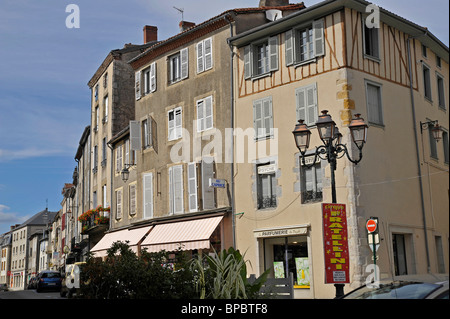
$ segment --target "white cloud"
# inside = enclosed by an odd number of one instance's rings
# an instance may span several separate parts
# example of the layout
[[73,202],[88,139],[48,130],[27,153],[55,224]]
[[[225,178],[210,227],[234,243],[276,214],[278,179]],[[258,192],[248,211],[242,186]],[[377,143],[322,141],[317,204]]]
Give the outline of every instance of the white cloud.
[[20,216],[16,213],[12,212],[8,212],[10,208],[8,206],[0,204],[0,224],[4,229],[3,225],[4,226],[8,227],[9,225],[20,224],[27,220],[30,216]]

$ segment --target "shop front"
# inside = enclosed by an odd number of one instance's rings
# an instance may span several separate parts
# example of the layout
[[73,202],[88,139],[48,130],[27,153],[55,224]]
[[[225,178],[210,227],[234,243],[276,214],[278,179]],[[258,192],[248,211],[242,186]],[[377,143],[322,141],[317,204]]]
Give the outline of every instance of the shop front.
[[254,235],[257,241],[260,268],[264,271],[270,268],[269,278],[286,278],[292,272],[294,280],[294,298],[313,298],[312,287],[312,275],[311,254],[309,232],[309,225],[294,225],[272,228],[258,229],[254,230]]

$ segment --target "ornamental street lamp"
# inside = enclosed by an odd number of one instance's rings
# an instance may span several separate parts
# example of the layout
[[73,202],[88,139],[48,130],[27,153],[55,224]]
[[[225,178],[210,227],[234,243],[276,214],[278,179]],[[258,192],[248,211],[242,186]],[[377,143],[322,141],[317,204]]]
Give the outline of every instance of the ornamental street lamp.
[[125,182],[126,183],[129,178],[129,175],[130,173],[128,169],[130,167],[135,166],[135,164],[123,164],[124,166],[123,170],[121,171],[121,175],[123,182]]
[[[353,142],[359,150],[359,157],[355,160],[351,158],[346,145],[341,143],[342,136],[328,112],[329,111],[323,110],[316,123],[318,133],[324,145],[317,146],[314,155],[314,159],[310,164],[306,164],[305,159],[306,152],[309,147],[311,131],[307,127],[303,119],[300,119],[293,132],[296,145],[300,152],[303,166],[309,168],[315,165],[318,156],[321,159],[326,160],[330,163],[331,177],[332,203],[337,203],[336,196],[335,176],[336,164],[336,160],[346,155],[349,161],[356,165],[362,160],[362,149],[366,143],[368,126],[360,116],[360,114],[355,114],[355,118],[353,118],[349,126],[351,137]],[[336,290],[336,297],[344,296],[344,284],[335,284]]]

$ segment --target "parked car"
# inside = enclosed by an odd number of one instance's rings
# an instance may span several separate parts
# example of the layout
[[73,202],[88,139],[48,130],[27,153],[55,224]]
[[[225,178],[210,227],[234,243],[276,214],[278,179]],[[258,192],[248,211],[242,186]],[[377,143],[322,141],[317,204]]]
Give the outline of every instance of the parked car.
[[7,284],[0,284],[0,291],[8,291],[8,289]]
[[433,275],[420,276],[400,276],[390,280],[380,280],[378,287],[370,285],[364,285],[348,293],[339,299],[449,299],[449,285],[448,276],[444,275]]
[[29,282],[27,286],[27,289],[36,289],[37,283],[37,279],[38,275],[35,276],[31,278],[30,278]]
[[56,271],[45,270],[47,271],[42,271],[38,276],[37,278],[36,291],[39,292],[43,291],[45,289],[59,290],[61,289],[61,285],[62,277],[60,273]]
[[79,294],[80,289],[80,276],[83,266],[86,262],[77,262],[73,264],[66,265],[66,272],[62,280],[60,292],[60,296],[63,297],[67,296],[71,298],[75,292],[75,294]]

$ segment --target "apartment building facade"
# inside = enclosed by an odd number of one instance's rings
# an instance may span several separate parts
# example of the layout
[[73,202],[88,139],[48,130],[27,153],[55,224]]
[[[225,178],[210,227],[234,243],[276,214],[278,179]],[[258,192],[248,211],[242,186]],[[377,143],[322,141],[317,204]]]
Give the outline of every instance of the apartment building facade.
[[[225,146],[226,128],[232,127],[231,100],[231,52],[226,38],[248,29],[268,22],[265,12],[275,7],[259,7],[229,10],[198,25],[184,21],[180,23],[181,33],[157,44],[130,61],[135,73],[135,120],[130,122],[130,126],[111,140],[115,153],[115,172],[111,227],[113,231],[104,237],[104,243],[94,248],[98,255],[104,255],[107,247],[115,239],[130,240],[133,250],[145,249],[152,251],[181,249],[191,251],[211,250],[211,246],[218,251],[234,245],[232,209],[232,180],[231,155],[232,145]],[[279,1],[275,4],[280,13],[287,15],[302,9],[304,4],[289,5],[286,1]],[[121,172],[125,169],[129,175],[127,180],[123,181]]]
[[[348,127],[354,114],[359,112],[369,126],[367,142],[363,149],[363,159],[356,166],[345,157],[337,160],[336,187],[337,203],[345,204],[349,267],[345,291],[363,284],[372,272],[367,267],[374,264],[365,225],[370,217],[378,217],[380,242],[377,261],[381,277],[429,273],[448,273],[448,188],[448,97],[446,93],[449,85],[448,48],[424,28],[380,8],[380,26],[370,29],[367,8],[370,3],[362,0],[346,1],[323,1],[282,19],[230,38],[234,49],[234,84],[236,128],[253,128],[249,138],[235,141],[235,211],[242,212],[236,219],[236,248],[244,251],[258,274],[270,268],[270,276],[281,277],[294,273],[295,298],[332,298],[336,291],[334,285],[325,283],[326,255],[331,252],[324,248],[323,204],[332,202],[331,176],[330,165],[326,159],[315,157],[315,148],[323,144],[316,130],[316,123],[322,110],[327,110],[338,127],[352,159],[358,159],[358,151],[352,142]],[[304,164],[294,142],[292,131],[300,118],[308,126],[312,133]],[[440,126],[443,143],[439,144],[433,138],[432,129],[437,119]]]

